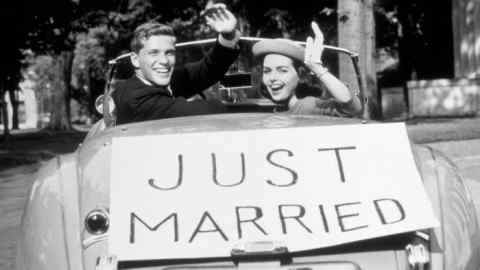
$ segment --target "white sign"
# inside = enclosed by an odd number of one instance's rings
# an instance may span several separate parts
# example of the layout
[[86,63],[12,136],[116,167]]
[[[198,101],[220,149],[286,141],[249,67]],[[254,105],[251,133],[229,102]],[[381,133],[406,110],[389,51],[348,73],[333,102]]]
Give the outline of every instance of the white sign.
[[232,249],[240,243],[256,241],[273,241],[282,243],[291,251],[306,250],[438,226],[415,164],[404,124],[370,124],[327,127],[318,127],[200,133],[114,138],[112,148],[111,181],[111,222],[109,242],[110,253],[117,255],[120,260],[215,257],[229,256]]

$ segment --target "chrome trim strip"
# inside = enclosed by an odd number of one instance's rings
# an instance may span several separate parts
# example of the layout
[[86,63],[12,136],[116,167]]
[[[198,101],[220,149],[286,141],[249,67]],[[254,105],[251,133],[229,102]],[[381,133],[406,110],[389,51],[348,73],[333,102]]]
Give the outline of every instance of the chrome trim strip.
[[109,235],[107,234],[109,233],[105,233],[105,234],[93,236],[88,237],[82,241],[82,245],[83,249],[85,249],[96,243],[107,240]]
[[65,191],[62,172],[61,165],[61,160],[60,155],[56,157],[57,168],[56,168],[59,173],[59,184],[61,192],[61,201],[59,205],[60,209],[61,220],[63,237],[63,246],[65,254],[65,259],[69,270],[71,269],[71,262],[70,260],[71,252],[68,245],[67,241],[67,237],[66,232],[67,234],[66,223],[67,223],[65,213],[65,208],[64,203],[65,199],[64,194],[65,196]]

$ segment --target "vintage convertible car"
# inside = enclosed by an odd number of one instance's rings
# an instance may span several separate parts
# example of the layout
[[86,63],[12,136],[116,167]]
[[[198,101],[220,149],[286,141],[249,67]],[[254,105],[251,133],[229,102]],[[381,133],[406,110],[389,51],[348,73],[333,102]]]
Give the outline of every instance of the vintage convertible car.
[[[37,174],[29,195],[22,220],[18,242],[17,269],[142,269],[231,269],[240,268],[257,269],[276,268],[305,270],[360,269],[446,269],[480,269],[480,232],[474,207],[468,191],[454,164],[439,152],[427,147],[411,145],[416,166],[426,192],[440,226],[348,242],[290,253],[289,246],[271,242],[252,242],[247,245],[226,251],[231,256],[221,257],[203,257],[160,259],[116,261],[108,261],[112,243],[110,237],[114,224],[110,221],[112,187],[121,168],[112,167],[115,149],[113,142],[120,138],[139,138],[143,136],[169,137],[190,134],[216,134],[221,137],[226,132],[243,132],[247,131],[264,132],[287,129],[369,125],[366,120],[351,118],[336,118],[324,116],[303,116],[272,112],[276,105],[257,94],[258,72],[249,55],[250,46],[259,39],[245,38],[241,41],[243,52],[246,56],[239,59],[224,80],[208,91],[205,98],[220,98],[230,110],[230,114],[184,117],[115,126],[113,104],[108,97],[115,85],[115,81],[123,79],[132,71],[121,67],[124,56],[112,61],[110,75],[112,79],[105,92],[106,97],[101,104],[104,118],[95,125],[75,152],[57,157],[44,165]],[[352,58],[351,72],[359,77],[357,87],[362,95],[362,82],[356,66],[358,55],[340,48],[327,47],[326,52],[331,72],[338,70],[338,56]],[[179,44],[179,60],[186,61],[200,57],[213,40]],[[127,157],[134,163],[143,159],[144,155]],[[138,197],[128,197],[125,201],[143,200]],[[210,246],[196,249],[213,249],[215,241]],[[208,200],[208,195],[203,195],[202,200]],[[314,160],[305,160],[306,165]],[[158,250],[162,253],[162,242]]]

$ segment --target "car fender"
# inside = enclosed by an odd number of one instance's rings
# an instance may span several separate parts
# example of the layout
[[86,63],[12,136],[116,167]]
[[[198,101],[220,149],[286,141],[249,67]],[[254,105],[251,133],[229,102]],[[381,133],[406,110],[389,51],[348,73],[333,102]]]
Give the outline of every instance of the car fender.
[[423,180],[426,191],[430,199],[435,214],[439,220],[441,226],[432,230],[430,245],[430,249],[432,252],[432,269],[477,269],[474,267],[480,263],[480,252],[478,244],[480,241],[480,234],[473,201],[469,192],[466,188],[464,182],[455,165],[444,154],[439,151],[427,146],[415,146],[414,152],[418,168]]
[[22,219],[17,246],[17,269],[83,269],[80,238],[80,227],[78,202],[78,187],[75,154],[70,154],[57,157],[47,162],[37,173],[28,195]]

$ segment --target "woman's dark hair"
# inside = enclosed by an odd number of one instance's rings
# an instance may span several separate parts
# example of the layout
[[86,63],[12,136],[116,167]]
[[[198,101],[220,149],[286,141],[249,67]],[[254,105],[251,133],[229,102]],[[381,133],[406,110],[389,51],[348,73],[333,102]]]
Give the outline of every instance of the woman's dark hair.
[[[303,98],[309,96],[321,96],[323,91],[318,90],[323,88],[320,85],[316,76],[312,75],[308,67],[306,67],[304,63],[298,60],[288,57],[292,60],[293,66],[297,73],[299,77],[299,82],[294,94],[297,98]],[[264,72],[260,68],[260,84],[259,91],[262,96],[274,101],[270,95],[266,87],[263,83],[262,77]],[[263,67],[263,63],[265,56],[259,58],[256,66]]]

